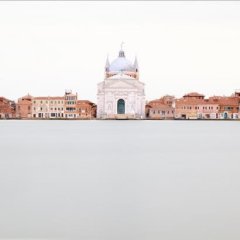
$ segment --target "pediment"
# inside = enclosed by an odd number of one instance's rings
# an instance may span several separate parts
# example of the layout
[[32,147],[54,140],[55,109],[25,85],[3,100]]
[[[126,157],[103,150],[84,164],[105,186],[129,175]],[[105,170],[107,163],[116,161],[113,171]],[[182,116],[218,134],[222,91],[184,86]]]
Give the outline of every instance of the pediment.
[[115,88],[119,89],[126,88],[134,88],[134,89],[138,88],[138,87],[135,81],[138,81],[136,80],[125,81],[123,80],[115,80],[111,81],[108,81],[105,86],[105,88]]

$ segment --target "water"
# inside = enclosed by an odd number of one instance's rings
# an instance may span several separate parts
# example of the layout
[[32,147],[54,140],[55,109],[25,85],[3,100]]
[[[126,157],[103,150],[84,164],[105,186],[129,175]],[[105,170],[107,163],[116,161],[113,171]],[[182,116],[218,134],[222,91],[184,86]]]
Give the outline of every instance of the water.
[[131,240],[214,240],[240,240],[240,140],[240,122],[206,121],[0,121],[0,238],[37,239]]

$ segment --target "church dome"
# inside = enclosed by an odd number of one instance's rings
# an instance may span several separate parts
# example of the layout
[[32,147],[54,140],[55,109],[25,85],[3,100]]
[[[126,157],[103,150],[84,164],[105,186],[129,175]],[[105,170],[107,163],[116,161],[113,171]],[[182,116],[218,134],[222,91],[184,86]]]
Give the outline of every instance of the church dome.
[[132,63],[127,59],[125,57],[124,51],[121,50],[119,53],[118,59],[117,57],[110,65],[109,68],[110,73],[111,72],[115,72],[130,71],[128,72],[134,71],[134,67]]

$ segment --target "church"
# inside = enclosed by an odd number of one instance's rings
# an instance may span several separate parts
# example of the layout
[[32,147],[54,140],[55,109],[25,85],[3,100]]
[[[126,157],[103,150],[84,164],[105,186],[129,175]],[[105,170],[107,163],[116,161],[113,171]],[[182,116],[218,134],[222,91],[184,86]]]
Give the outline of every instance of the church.
[[137,58],[135,56],[135,60],[133,63],[125,57],[125,53],[121,47],[118,57],[110,63],[108,57],[107,58],[105,68],[105,76],[104,80],[98,84],[97,101],[97,119],[145,119],[145,100],[144,83],[139,80],[139,70]]

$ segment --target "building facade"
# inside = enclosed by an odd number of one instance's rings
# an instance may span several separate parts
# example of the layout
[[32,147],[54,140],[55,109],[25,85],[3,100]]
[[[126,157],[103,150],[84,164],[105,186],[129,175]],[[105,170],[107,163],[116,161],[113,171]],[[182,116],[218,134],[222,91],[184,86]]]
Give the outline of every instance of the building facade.
[[240,118],[239,111],[239,105],[240,101],[239,97],[232,96],[230,97],[221,97],[217,98],[217,101],[219,105],[219,118],[222,119],[236,119]]
[[197,93],[190,93],[185,95],[181,98],[176,100],[175,119],[239,119],[240,117],[239,107],[240,103],[240,97],[237,92],[231,96],[227,97],[223,96],[213,96],[205,99],[204,95]]
[[175,107],[174,109],[175,103],[175,98],[172,96],[167,95],[165,96],[161,97],[163,98],[153,100],[147,103],[146,108],[146,115],[147,119],[160,119],[158,120],[165,119],[174,119]]
[[[78,100],[78,93],[75,94],[70,91],[66,91],[64,96],[50,97],[31,97],[31,116],[25,112],[25,114],[19,115],[21,119],[28,115],[28,118],[39,119],[91,119],[96,118],[96,104],[93,103],[87,100]],[[23,99],[26,101],[26,96],[19,101],[20,108],[19,111],[20,114],[20,109],[22,109],[21,112],[22,114],[24,108],[22,107],[24,104],[26,112],[29,108],[29,103],[28,108],[26,103],[22,103]]]
[[80,119],[92,119],[96,118],[96,111],[97,107],[96,104],[93,103],[87,100],[78,100],[77,103],[77,110],[79,118]]
[[4,97],[0,97],[0,119],[8,119],[15,118],[16,116],[16,107],[15,102]]
[[37,119],[55,119],[64,118],[64,111],[65,101],[64,97],[33,97],[32,100],[32,118]]
[[105,79],[98,84],[97,101],[97,118],[102,119],[141,119],[145,118],[145,100],[144,83],[139,81],[139,69],[137,59],[132,63],[126,58],[123,50],[122,49],[119,51],[119,55],[110,65],[108,58],[107,59],[105,67]]
[[199,113],[199,105],[204,103],[204,95],[194,92],[186,94],[181,98],[176,100],[175,105],[175,118],[178,119],[198,119]]
[[64,118],[69,119],[77,119],[79,115],[78,112],[77,107],[77,103],[78,97],[77,93],[75,94],[71,92],[73,91],[67,91],[65,92],[64,101]]
[[32,118],[32,96],[28,94],[29,95],[27,95],[23,97],[18,99],[18,101],[16,105],[16,118],[21,119],[27,119]]

